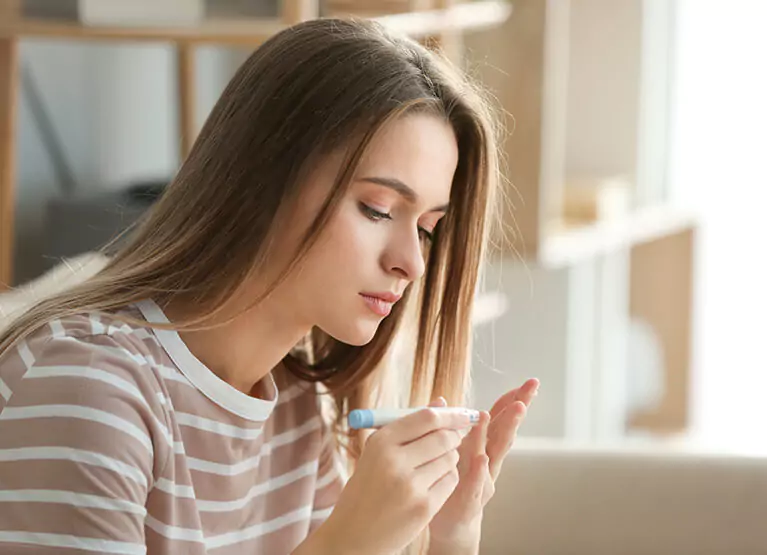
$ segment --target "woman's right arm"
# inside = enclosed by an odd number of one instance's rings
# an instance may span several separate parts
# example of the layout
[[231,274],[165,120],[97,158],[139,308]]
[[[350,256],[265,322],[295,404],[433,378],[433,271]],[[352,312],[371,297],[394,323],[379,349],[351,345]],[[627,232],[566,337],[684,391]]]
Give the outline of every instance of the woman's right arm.
[[457,464],[458,460],[457,450],[463,436],[460,431],[470,427],[469,418],[463,415],[447,414],[424,409],[380,429],[370,437],[353,474],[342,493],[331,515],[292,555],[390,555],[399,552],[412,542],[428,525],[432,518],[454,490],[458,482]]
[[43,351],[24,349],[22,373],[14,373],[12,353],[5,355],[3,377],[9,380],[0,412],[0,553],[11,555],[18,553],[53,554],[76,552],[137,554],[146,552],[144,527],[147,493],[151,486],[155,460],[159,468],[167,451],[157,441],[157,426],[163,426],[161,415],[154,414],[153,400],[147,400],[149,384],[131,379],[142,371],[126,356],[120,356],[121,349],[109,336],[93,337],[87,342],[66,338],[50,339]]

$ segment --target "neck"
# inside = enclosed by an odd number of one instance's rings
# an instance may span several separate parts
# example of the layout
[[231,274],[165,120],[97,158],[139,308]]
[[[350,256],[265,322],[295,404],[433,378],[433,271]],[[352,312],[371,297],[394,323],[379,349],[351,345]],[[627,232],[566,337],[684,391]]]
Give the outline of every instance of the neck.
[[[220,378],[244,393],[258,396],[260,390],[257,384],[277,366],[288,353],[310,331],[310,326],[302,326],[284,310],[284,306],[270,297],[255,307],[239,315],[232,321],[214,328],[200,331],[179,332],[180,337],[195,356]],[[182,302],[174,302],[164,310],[171,321],[177,321],[191,313]],[[225,309],[219,321],[223,321],[235,312]],[[237,307],[243,304],[232,302],[230,306]]]

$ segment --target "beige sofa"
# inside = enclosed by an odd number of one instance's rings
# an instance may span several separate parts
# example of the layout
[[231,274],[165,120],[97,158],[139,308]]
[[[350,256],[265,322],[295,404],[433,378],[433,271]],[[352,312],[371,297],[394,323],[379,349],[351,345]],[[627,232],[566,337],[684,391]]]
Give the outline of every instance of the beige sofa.
[[514,448],[498,481],[496,495],[486,509],[481,555],[587,555],[738,555],[767,554],[767,480],[767,457],[715,453],[690,447],[646,446],[621,447],[571,446],[555,441],[520,441]]
[[0,332],[11,322],[14,317],[45,296],[54,294],[98,272],[107,263],[107,258],[98,253],[94,252],[63,260],[57,266],[38,278],[8,291],[3,291],[0,287]]

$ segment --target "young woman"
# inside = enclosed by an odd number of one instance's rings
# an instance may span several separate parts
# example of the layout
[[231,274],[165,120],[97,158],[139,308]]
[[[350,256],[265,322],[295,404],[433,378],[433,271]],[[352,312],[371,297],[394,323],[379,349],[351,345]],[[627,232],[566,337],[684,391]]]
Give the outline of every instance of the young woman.
[[[412,406],[463,404],[467,387],[471,308],[491,217],[498,169],[494,123],[480,94],[442,61],[416,43],[364,22],[315,20],[292,27],[265,42],[239,70],[219,100],[175,180],[131,238],[97,275],[27,310],[0,338],[0,553],[209,554],[384,555],[415,545],[433,555],[477,553],[482,513],[504,457],[538,385],[533,379],[502,397],[474,428],[465,418],[424,409],[364,436],[352,434],[342,426],[350,409],[377,406],[395,388]],[[415,347],[406,374],[390,363],[399,328]],[[402,328],[410,313],[418,329]]]

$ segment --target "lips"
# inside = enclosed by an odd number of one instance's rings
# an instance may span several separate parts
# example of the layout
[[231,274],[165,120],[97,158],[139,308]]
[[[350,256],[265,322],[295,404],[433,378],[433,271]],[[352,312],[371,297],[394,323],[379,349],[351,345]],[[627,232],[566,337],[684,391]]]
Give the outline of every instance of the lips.
[[362,292],[361,295],[382,300],[382,301],[387,302],[393,304],[397,302],[401,298],[401,294],[397,294],[390,292],[370,293],[372,292]]
[[384,317],[389,315],[394,305],[402,296],[388,292],[383,293],[359,293],[363,300],[371,311],[380,316]]

